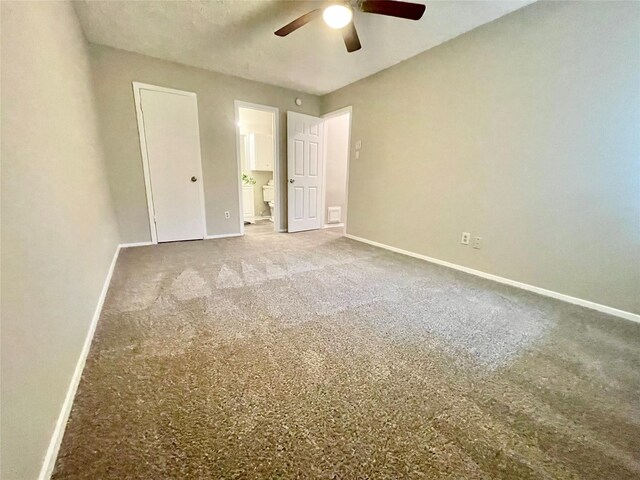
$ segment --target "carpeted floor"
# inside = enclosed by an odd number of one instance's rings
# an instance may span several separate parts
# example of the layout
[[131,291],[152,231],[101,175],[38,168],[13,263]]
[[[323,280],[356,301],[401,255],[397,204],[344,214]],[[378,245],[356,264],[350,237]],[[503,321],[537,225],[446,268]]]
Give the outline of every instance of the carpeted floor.
[[122,250],[72,411],[54,473],[54,479],[127,479],[308,478],[349,479],[448,478],[453,479],[542,478],[623,479],[640,477],[640,325],[364,245],[327,231],[178,243]]

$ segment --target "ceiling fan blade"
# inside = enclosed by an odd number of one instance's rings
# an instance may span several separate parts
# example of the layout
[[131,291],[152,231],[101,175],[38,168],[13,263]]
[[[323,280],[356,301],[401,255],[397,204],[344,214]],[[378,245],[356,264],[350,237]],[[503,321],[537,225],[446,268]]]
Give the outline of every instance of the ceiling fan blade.
[[305,25],[313,20],[321,14],[321,9],[318,9],[311,11],[306,14],[301,16],[273,33],[278,36],[283,37],[289,34]]
[[389,0],[365,0],[360,4],[360,8],[363,12],[396,17],[414,20],[419,20],[424,14],[426,7],[425,5],[401,1]]
[[342,31],[344,41],[348,52],[351,53],[360,49],[361,44],[354,24],[352,20],[348,25],[341,29]]

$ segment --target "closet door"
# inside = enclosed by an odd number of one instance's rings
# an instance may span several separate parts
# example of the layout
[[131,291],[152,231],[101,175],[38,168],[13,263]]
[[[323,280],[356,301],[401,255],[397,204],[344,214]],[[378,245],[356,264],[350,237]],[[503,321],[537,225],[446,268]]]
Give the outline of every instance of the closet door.
[[198,120],[197,99],[194,93],[140,88],[140,104],[142,112],[144,140],[148,165],[148,180],[152,197],[153,217],[152,228],[155,228],[156,237],[158,242],[198,239],[203,239],[206,234]]

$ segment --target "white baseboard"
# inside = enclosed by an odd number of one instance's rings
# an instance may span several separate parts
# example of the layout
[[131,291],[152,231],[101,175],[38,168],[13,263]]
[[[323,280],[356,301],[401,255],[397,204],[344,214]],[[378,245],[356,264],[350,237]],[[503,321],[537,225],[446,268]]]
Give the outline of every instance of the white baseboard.
[[52,474],[63,437],[68,419],[71,412],[74,399],[82,374],[96,328],[115,267],[120,250],[122,246],[118,244],[104,282],[87,334],[64,400],[61,411],[57,420],[38,478],[40,480],[49,480]]
[[[156,245],[152,241],[147,241],[143,242],[126,243],[118,245],[121,248],[127,248]],[[215,239],[242,236],[242,234],[238,233],[230,233],[232,234],[209,235],[206,236],[205,239]]]
[[335,224],[324,224],[322,228],[324,229],[329,228],[344,227],[344,223],[337,223]]
[[[117,247],[103,285],[74,373],[71,380],[38,478],[40,480],[48,480],[52,474],[76,393],[93,338],[119,254],[121,248],[152,245],[151,241],[138,243],[122,244]],[[344,234],[347,238],[388,250],[461,271],[487,279],[588,308],[636,322],[640,322],[640,315],[599,304],[509,279],[405,250],[349,234]],[[238,233],[207,236],[206,239],[235,237],[242,236]]]
[[122,248],[127,248],[145,246],[155,245],[150,241],[146,241],[148,242],[139,242],[120,244],[119,247]]
[[459,265],[402,249],[359,237],[349,234],[345,234],[345,237],[361,242],[391,251],[447,267],[497,282],[515,287],[567,302],[640,323],[640,315],[564,294],[516,281]]
[[240,233],[232,233],[230,234],[208,235],[204,238],[207,239],[218,239],[223,238],[238,237],[243,235]]

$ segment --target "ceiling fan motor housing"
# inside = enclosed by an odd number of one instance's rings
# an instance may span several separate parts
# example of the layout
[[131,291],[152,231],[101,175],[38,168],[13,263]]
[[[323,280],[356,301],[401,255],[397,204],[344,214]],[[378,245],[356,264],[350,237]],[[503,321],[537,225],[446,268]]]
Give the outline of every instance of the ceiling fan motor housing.
[[349,53],[359,50],[361,46],[353,20],[353,14],[354,8],[366,13],[382,15],[413,20],[419,20],[426,9],[425,5],[397,0],[352,0],[349,2],[345,1],[331,2],[326,7],[313,10],[299,17],[275,32],[275,35],[282,37],[286,36],[310,22],[319,16],[322,16],[326,24],[333,29],[341,29],[346,48]]

